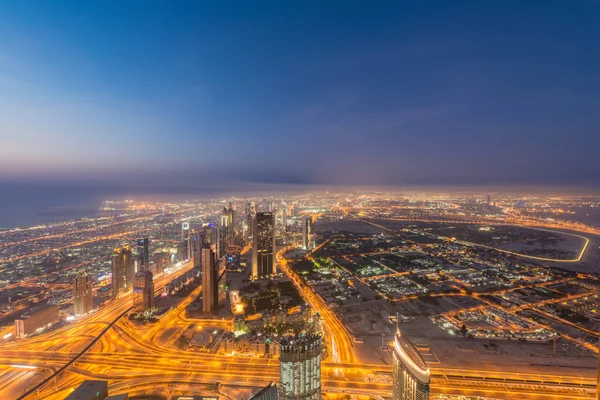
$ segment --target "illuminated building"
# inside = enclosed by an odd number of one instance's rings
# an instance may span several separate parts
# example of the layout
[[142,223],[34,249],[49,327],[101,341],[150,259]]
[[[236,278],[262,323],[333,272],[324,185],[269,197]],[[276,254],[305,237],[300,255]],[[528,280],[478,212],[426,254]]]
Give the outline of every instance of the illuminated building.
[[249,400],[278,400],[278,395],[277,388],[275,382],[271,382],[271,383],[252,396]]
[[291,339],[282,339],[279,346],[280,354],[280,394],[279,398],[283,400],[295,400],[299,399],[308,400],[321,400],[321,337],[318,335],[308,335]]
[[263,278],[270,275],[274,275],[276,271],[275,254],[275,231],[274,223],[275,216],[270,212],[258,212],[254,219],[254,223],[252,239],[252,278]]
[[203,239],[197,232],[194,232],[191,237],[190,243],[191,245],[192,260],[194,268],[199,268],[201,265],[201,251]]
[[202,263],[202,311],[205,313],[213,313],[216,307],[216,303],[215,299],[218,295],[215,289],[217,277],[217,274],[215,262],[215,255],[209,244],[204,243],[201,251]]
[[164,273],[165,269],[170,267],[171,265],[171,254],[169,253],[159,253],[154,255],[155,262],[155,266],[153,271],[153,275],[158,275]]
[[73,292],[74,314],[75,316],[88,314],[93,308],[93,290],[92,279],[85,271],[81,271],[75,276],[73,283]]
[[149,238],[145,238],[137,239],[138,264],[138,271],[146,270],[149,266]]
[[282,229],[284,232],[287,228],[287,206],[285,202],[283,202],[282,209]]
[[109,393],[108,386],[108,381],[96,380],[85,380],[71,393],[64,400],[103,400],[107,398]]
[[307,216],[303,218],[302,225],[302,237],[303,249],[307,250],[313,247],[312,245],[311,224],[311,218]]
[[181,250],[178,246],[178,255],[180,261],[184,261],[190,259],[192,256],[191,252],[192,250],[190,244],[190,226],[189,222],[182,222],[181,241],[182,246]]
[[17,338],[23,338],[31,334],[44,329],[59,321],[59,309],[58,305],[42,305],[44,306],[33,307],[27,312],[21,316],[21,318],[15,320],[15,329]]
[[135,312],[142,313],[151,311],[155,306],[154,286],[153,281],[153,276],[151,272],[147,270],[145,271],[140,271],[136,273],[134,281],[133,296],[133,311]]
[[228,207],[227,208],[227,246],[230,246],[234,244],[235,236],[235,213],[231,202],[230,202]]
[[428,368],[415,346],[406,337],[402,336],[399,329],[397,329],[393,346],[393,400],[428,400],[430,393],[430,373]]
[[274,207],[273,202],[269,201],[268,203],[267,201],[266,209],[267,207],[267,212],[269,212],[273,213],[274,211]]
[[133,285],[134,271],[134,265],[131,248],[127,245],[125,246],[116,248],[113,253],[112,260],[112,284],[113,296],[130,291]]
[[226,265],[226,269],[229,271],[241,271],[240,260],[240,247],[236,246],[231,246],[227,248]]

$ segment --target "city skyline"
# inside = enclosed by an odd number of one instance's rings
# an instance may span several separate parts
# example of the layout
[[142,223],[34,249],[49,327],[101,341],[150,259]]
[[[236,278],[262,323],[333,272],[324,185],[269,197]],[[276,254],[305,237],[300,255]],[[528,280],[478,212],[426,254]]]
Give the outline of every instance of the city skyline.
[[0,1],[0,400],[234,399],[239,400],[600,400],[600,103],[599,0],[569,2],[477,1],[286,1],[110,0],[79,2]]

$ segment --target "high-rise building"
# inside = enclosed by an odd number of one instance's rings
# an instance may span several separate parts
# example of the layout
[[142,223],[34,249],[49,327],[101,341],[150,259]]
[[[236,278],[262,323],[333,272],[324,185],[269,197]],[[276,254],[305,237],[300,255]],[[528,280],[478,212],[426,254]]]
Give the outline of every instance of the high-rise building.
[[219,295],[215,289],[217,278],[217,273],[215,263],[215,255],[209,244],[204,243],[201,251],[202,259],[202,309],[204,313],[212,313],[216,310],[215,297]]
[[154,255],[155,264],[155,268],[153,272],[152,270],[154,276],[164,273],[164,270],[170,267],[171,265],[171,253],[162,252]]
[[155,306],[155,302],[153,278],[153,274],[148,270],[144,271],[140,271],[135,274],[133,293],[133,311],[135,312],[142,313],[151,311]]
[[274,205],[272,201],[268,201],[266,205],[266,209],[268,209],[265,211],[273,213],[274,211]]
[[119,294],[128,292],[132,290],[134,274],[134,265],[131,248],[127,245],[121,247],[115,248],[112,258],[112,284],[113,296],[118,296]]
[[138,271],[142,271],[148,269],[149,263],[149,238],[145,238],[137,239],[138,264]]
[[252,278],[262,278],[276,273],[275,248],[274,214],[270,212],[257,212],[253,222],[253,249]]
[[287,228],[287,206],[285,202],[283,202],[282,205],[282,229],[284,232]]
[[227,208],[227,245],[226,247],[233,245],[234,245],[235,237],[235,213],[231,202],[230,202]]
[[249,398],[249,400],[277,400],[279,399],[277,389],[275,382],[271,382],[270,384],[263,388],[259,391]]
[[93,291],[92,278],[85,271],[81,271],[75,276],[73,283],[74,312],[74,316],[84,315],[90,312],[93,308]]
[[59,305],[48,305],[33,307],[27,312],[23,314],[20,318],[15,320],[15,334],[17,338],[23,338],[31,334],[42,330],[59,321]]
[[191,239],[190,230],[190,226],[189,222],[182,222],[181,242],[183,247],[180,251],[180,261],[188,260],[192,258]]
[[229,271],[237,271],[237,272],[241,271],[240,260],[240,246],[231,246],[227,248],[227,253],[225,261],[226,263],[226,269]]
[[255,215],[256,210],[255,209],[254,203],[247,203],[246,208],[246,234],[245,239],[247,243],[250,243],[253,233],[253,222]]
[[393,346],[393,400],[428,400],[430,393],[430,372],[426,364],[420,355],[417,349],[412,342],[401,334],[400,330],[397,328]]
[[307,335],[291,339],[287,338],[280,341],[280,393],[279,398],[282,400],[294,400],[298,399],[309,400],[321,400],[321,337],[318,335]]
[[302,241],[303,249],[308,250],[312,248],[312,235],[311,230],[312,226],[312,222],[310,217],[307,216],[303,218],[302,223]]
[[486,198],[487,206],[491,206],[492,205],[491,198],[490,194],[487,194]]

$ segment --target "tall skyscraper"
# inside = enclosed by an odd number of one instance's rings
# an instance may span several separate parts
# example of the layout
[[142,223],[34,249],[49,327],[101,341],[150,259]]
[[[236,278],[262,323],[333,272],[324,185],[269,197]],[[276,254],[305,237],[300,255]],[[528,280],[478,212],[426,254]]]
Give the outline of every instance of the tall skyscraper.
[[280,343],[280,394],[279,398],[282,400],[294,400],[298,399],[309,400],[321,400],[321,337],[318,335],[308,335],[291,339],[282,339]]
[[215,299],[218,295],[215,289],[217,278],[216,266],[214,253],[209,244],[204,243],[201,251],[202,261],[202,309],[204,313],[213,313],[216,307],[216,303]]
[[266,205],[267,210],[265,211],[273,213],[274,211],[274,205],[272,201],[268,201]]
[[73,284],[74,312],[75,316],[81,315],[85,315],[93,309],[93,291],[92,278],[84,271],[80,271],[74,279]]
[[227,245],[226,247],[234,245],[235,237],[235,213],[231,202],[230,202],[227,208]]
[[180,258],[181,261],[191,259],[192,255],[191,243],[190,226],[189,222],[183,222],[182,224],[181,241],[183,248],[181,251]]
[[255,214],[255,208],[254,203],[247,203],[246,206],[246,235],[245,240],[246,238],[247,243],[249,243],[251,238],[252,238],[253,232],[253,221]]
[[282,231],[285,231],[287,228],[287,206],[285,202],[283,202],[282,205]]
[[153,274],[148,270],[140,271],[135,274],[133,292],[133,311],[140,313],[151,311],[155,306],[154,286],[153,281]]
[[487,194],[486,198],[487,206],[491,206],[492,202],[491,203],[491,198],[490,194]]
[[134,275],[134,263],[131,249],[129,245],[126,245],[121,247],[115,248],[112,258],[112,284],[113,296],[118,296],[119,294],[128,292],[132,290]]
[[303,249],[308,250],[313,247],[312,246],[312,235],[311,231],[312,225],[311,217],[305,216],[302,222],[302,231]]
[[253,245],[252,249],[253,253],[252,274],[252,278],[262,278],[276,273],[275,248],[274,214],[270,212],[257,212],[253,222]]
[[430,393],[430,373],[428,368],[415,346],[406,337],[402,336],[400,330],[397,329],[394,341],[393,352],[393,400],[428,400]]
[[149,263],[149,238],[145,238],[137,239],[138,264],[138,271],[142,271],[148,269]]

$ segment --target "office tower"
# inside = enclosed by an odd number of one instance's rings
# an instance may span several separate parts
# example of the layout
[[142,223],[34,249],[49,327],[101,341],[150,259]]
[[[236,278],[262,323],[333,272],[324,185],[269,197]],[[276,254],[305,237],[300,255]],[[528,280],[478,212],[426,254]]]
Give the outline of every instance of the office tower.
[[282,207],[282,229],[284,232],[287,228],[287,206],[285,202],[283,202]]
[[192,252],[190,240],[191,239],[190,234],[190,226],[189,222],[182,222],[181,242],[183,248],[178,250],[180,258],[180,261],[184,261],[190,259],[192,256]]
[[138,271],[147,270],[149,263],[149,238],[143,238],[141,239],[137,239],[138,263]]
[[487,206],[490,206],[491,204],[491,198],[490,194],[487,194],[486,198],[487,202]]
[[249,398],[249,400],[278,400],[278,395],[277,388],[275,382],[271,382],[271,383]]
[[302,241],[303,249],[308,250],[312,248],[311,225],[312,225],[310,217],[307,216],[303,218],[302,225]]
[[273,213],[274,211],[274,206],[272,201],[268,201],[270,202],[267,202],[266,207],[267,210],[265,211]]
[[125,293],[131,290],[133,285],[134,271],[134,266],[131,248],[127,245],[121,247],[115,248],[112,258],[112,284],[113,296],[117,296],[122,293]]
[[235,213],[231,202],[230,202],[228,207],[227,208],[227,224],[228,222],[227,229],[227,245],[226,247],[233,245],[234,245],[235,237]]
[[392,400],[428,400],[430,393],[430,373],[426,364],[415,347],[406,337],[402,336],[399,329],[397,329],[394,341],[393,350],[393,393]]
[[246,208],[246,235],[245,240],[246,238],[246,243],[249,243],[252,237],[253,233],[253,221],[255,214],[255,210],[254,203],[247,203]]
[[202,309],[204,313],[213,313],[216,307],[215,302],[215,296],[217,296],[215,289],[215,285],[217,277],[215,262],[215,255],[209,244],[205,243],[202,248],[201,252],[202,260]]
[[33,307],[19,318],[15,320],[15,332],[17,338],[23,338],[31,334],[44,329],[59,321],[59,305],[43,305],[41,306]]
[[257,212],[253,222],[253,249],[252,278],[262,278],[276,273],[275,250],[274,213],[269,212]]
[[155,306],[155,302],[153,278],[153,274],[148,270],[144,271],[140,271],[136,273],[134,281],[133,296],[133,312],[143,313],[151,311]]
[[158,253],[154,255],[155,263],[155,269],[153,273],[153,275],[158,275],[163,273],[165,269],[171,267],[171,254],[169,253],[161,252],[163,253]]
[[193,264],[194,268],[199,268],[201,264],[201,250],[203,241],[203,237],[197,232],[193,232],[190,239],[192,259]]
[[75,316],[88,314],[93,308],[93,290],[92,279],[85,271],[81,271],[75,276],[73,283],[74,312]]
[[282,400],[294,400],[298,399],[309,400],[321,400],[321,337],[317,335],[300,336],[293,339],[285,338],[280,341],[280,394],[279,398]]

